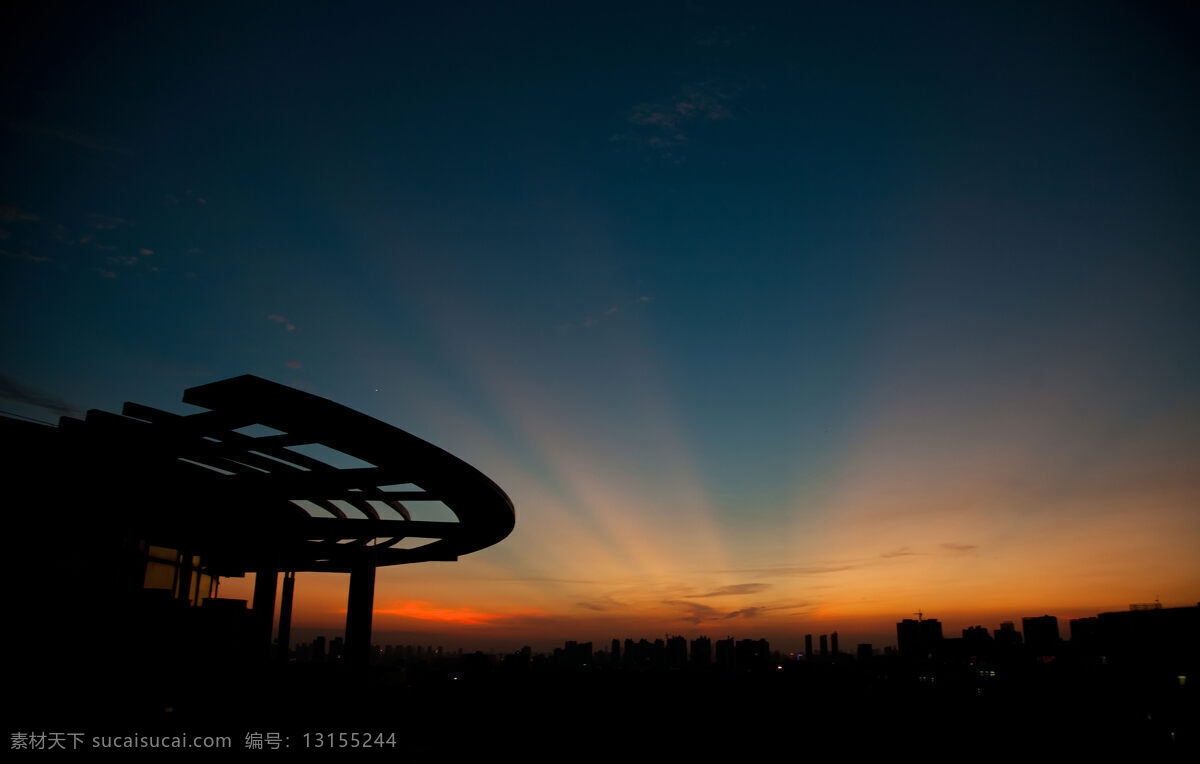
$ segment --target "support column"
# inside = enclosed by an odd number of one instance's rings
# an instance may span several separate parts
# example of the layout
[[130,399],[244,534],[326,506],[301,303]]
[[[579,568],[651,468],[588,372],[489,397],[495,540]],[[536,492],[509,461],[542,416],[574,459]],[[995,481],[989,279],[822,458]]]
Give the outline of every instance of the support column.
[[281,663],[287,663],[290,651],[290,625],[294,591],[295,577],[295,571],[286,571],[284,574],[281,598],[277,645],[278,645],[277,658]]
[[175,593],[176,599],[190,603],[190,592],[192,584],[193,571],[192,556],[189,550],[184,549],[177,553],[177,558],[178,563],[177,570],[176,592]]
[[255,571],[256,575],[253,595],[254,631],[253,648],[257,658],[263,660],[269,659],[270,654],[278,571],[274,568],[263,568]]
[[345,660],[348,665],[365,666],[369,663],[370,654],[375,574],[374,557],[367,556],[357,561],[351,571],[350,577],[345,642]]

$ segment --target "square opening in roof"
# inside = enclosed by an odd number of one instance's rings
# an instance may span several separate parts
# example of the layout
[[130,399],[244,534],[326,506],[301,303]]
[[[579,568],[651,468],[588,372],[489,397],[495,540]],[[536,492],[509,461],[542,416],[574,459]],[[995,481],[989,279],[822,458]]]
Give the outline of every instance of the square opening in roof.
[[338,469],[356,469],[377,467],[375,465],[346,453],[320,443],[308,443],[310,444],[290,445],[284,448],[316,460]]
[[235,432],[253,438],[269,437],[273,436],[286,435],[285,432],[265,425],[256,423],[232,430]]
[[303,471],[311,471],[308,467],[290,462],[275,456],[255,450],[250,449],[248,453],[269,459],[292,468]]

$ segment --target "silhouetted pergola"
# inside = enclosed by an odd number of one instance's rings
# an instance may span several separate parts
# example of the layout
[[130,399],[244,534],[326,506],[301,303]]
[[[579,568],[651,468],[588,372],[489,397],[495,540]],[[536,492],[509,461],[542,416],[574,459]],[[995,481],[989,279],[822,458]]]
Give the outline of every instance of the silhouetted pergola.
[[[62,502],[70,507],[70,534],[78,539],[108,539],[180,550],[176,597],[196,589],[186,581],[200,565],[211,576],[256,575],[253,605],[264,652],[270,643],[278,573],[284,572],[279,643],[286,651],[295,571],[329,571],[350,573],[346,636],[346,662],[365,662],[369,649],[376,566],[447,560],[496,544],[513,530],[515,519],[512,502],[499,486],[465,461],[408,433],[319,396],[247,375],[187,389],[182,399],[207,411],[179,415],[128,402],[120,415],[94,410],[81,420],[63,417],[59,427],[31,434],[27,441],[52,446],[38,450],[39,470],[49,457],[83,487]],[[456,521],[412,519],[411,502],[442,502]],[[315,444],[371,466],[340,467],[295,449]],[[141,583],[139,570],[127,571],[126,580]]]

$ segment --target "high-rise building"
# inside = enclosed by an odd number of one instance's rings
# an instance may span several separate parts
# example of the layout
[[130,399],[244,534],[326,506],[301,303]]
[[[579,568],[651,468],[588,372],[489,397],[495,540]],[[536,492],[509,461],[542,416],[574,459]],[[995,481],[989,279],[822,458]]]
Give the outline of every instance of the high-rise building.
[[920,622],[921,633],[929,646],[933,649],[943,640],[943,632],[942,625],[938,619],[925,619]]
[[739,671],[758,669],[766,666],[770,659],[770,650],[768,641],[764,639],[757,640],[745,639],[736,643],[736,661]]
[[1057,653],[1060,641],[1057,617],[1048,615],[1037,617],[1023,618],[1023,627],[1025,643],[1036,655],[1052,655]]
[[564,649],[554,651],[561,660],[561,665],[571,668],[580,669],[587,667],[592,661],[592,642],[580,643],[573,641],[566,641]]
[[1069,624],[1070,640],[1074,648],[1086,650],[1094,649],[1099,640],[1100,627],[1099,629],[1100,620],[1097,616],[1084,618],[1070,619]]
[[822,634],[819,638],[820,652],[821,656],[828,656],[828,635]]
[[813,634],[805,634],[805,658],[811,658],[813,654]]
[[834,656],[838,655],[839,651],[838,637],[838,633],[835,631],[831,633],[831,651]]
[[1021,633],[1015,629],[1015,623],[1011,621],[1002,622],[1000,629],[994,631],[994,637],[996,645],[1001,648],[1012,648],[1019,647],[1022,643],[1022,637]]
[[903,656],[913,659],[926,659],[931,657],[938,648],[943,638],[941,623],[936,619],[915,620],[911,619],[903,619],[897,626],[898,648]]
[[671,636],[666,641],[666,664],[668,668],[681,669],[687,664],[687,641],[685,637],[681,636]]
[[704,636],[700,636],[692,641],[690,647],[691,651],[690,656],[692,664],[696,666],[707,666],[711,664],[712,660],[712,647],[711,638]]
[[899,651],[906,657],[923,657],[926,652],[923,642],[919,621],[914,619],[904,619],[897,624],[897,638]]
[[992,646],[993,640],[988,630],[981,625],[976,625],[962,630],[962,643],[965,649],[972,655],[980,655],[988,652]]
[[718,640],[715,646],[715,656],[717,666],[727,669],[732,669],[735,664],[735,653],[734,640],[731,636],[725,639]]

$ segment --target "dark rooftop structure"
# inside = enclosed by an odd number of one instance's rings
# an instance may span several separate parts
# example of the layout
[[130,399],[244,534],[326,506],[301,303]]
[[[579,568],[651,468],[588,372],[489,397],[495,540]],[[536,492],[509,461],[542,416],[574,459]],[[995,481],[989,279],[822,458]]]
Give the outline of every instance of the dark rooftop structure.
[[[406,432],[321,397],[252,376],[243,376],[187,389],[182,400],[206,411],[184,416],[126,402],[120,415],[92,409],[83,420],[62,417],[58,428],[0,417],[0,431],[10,453],[7,504],[11,530],[5,541],[9,581],[24,581],[14,602],[42,661],[70,649],[73,624],[108,623],[117,635],[110,640],[117,649],[127,641],[122,624],[151,612],[174,612],[194,627],[208,613],[238,613],[241,644],[257,661],[269,656],[279,573],[284,573],[279,621],[280,656],[286,656],[295,572],[304,571],[344,572],[350,575],[346,628],[346,663],[365,663],[369,654],[375,571],[378,566],[451,560],[499,542],[514,529],[513,503],[496,483],[459,458]],[[253,605],[217,598],[220,577],[242,575],[256,573]],[[163,618],[143,619],[128,638],[144,644]],[[422,519],[415,506],[439,509],[439,519]],[[158,643],[184,638],[155,631]]]

